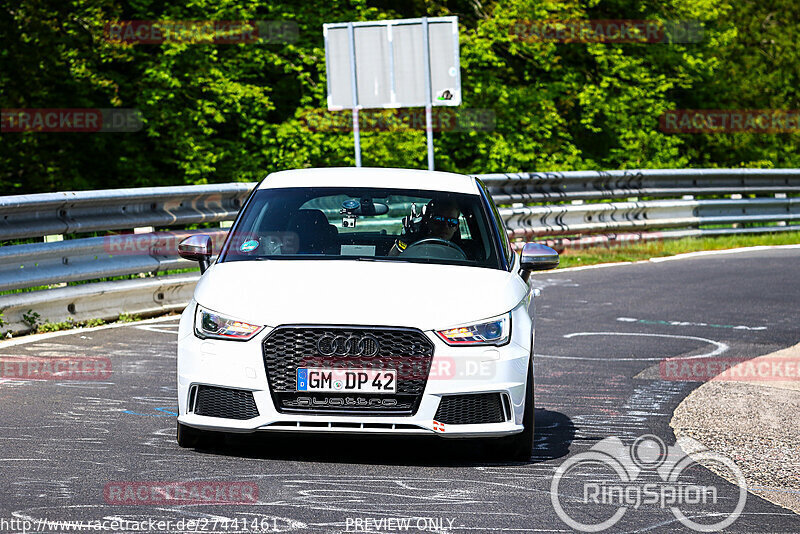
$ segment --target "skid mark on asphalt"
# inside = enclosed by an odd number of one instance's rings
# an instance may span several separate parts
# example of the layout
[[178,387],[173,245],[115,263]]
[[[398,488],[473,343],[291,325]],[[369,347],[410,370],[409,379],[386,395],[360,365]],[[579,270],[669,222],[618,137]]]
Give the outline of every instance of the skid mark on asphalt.
[[587,414],[577,415],[572,418],[576,428],[576,439],[617,436],[625,440],[632,440],[644,434],[651,432],[654,418],[670,418],[672,414],[671,406],[678,398],[682,398],[692,385],[684,382],[670,382],[655,380],[645,384],[638,384],[622,405],[619,411],[614,414]]
[[643,418],[667,416],[671,417],[672,411],[669,407],[674,400],[684,394],[691,386],[684,382],[655,380],[647,384],[640,384],[636,386],[633,392],[622,407],[629,415]]
[[58,501],[70,500],[76,497],[77,493],[74,488],[78,486],[79,478],[75,476],[69,477],[63,480],[45,480],[24,476],[12,483],[12,487],[15,488],[15,496],[22,498],[49,498]]
[[[385,516],[419,517],[424,516],[449,517],[455,520],[454,526],[461,524],[475,524],[475,520],[464,522],[465,518],[478,518],[501,517],[505,520],[512,519],[524,519],[527,515],[524,510],[514,511],[501,510],[509,494],[528,495],[533,492],[545,495],[547,490],[542,483],[543,479],[530,472],[525,477],[521,476],[511,484],[501,468],[497,473],[489,472],[480,473],[498,480],[483,480],[451,478],[394,477],[394,484],[374,476],[353,477],[325,479],[315,478],[306,479],[288,478],[284,481],[284,491],[280,492],[280,500],[270,504],[295,507],[316,511]],[[533,483],[543,487],[534,488]]]
[[570,279],[560,278],[537,278],[535,277],[531,279],[531,289],[544,289],[550,287],[579,287],[579,284]]
[[[671,417],[671,407],[675,400],[683,396],[692,384],[654,379],[633,384],[633,376],[619,374],[605,375],[605,362],[639,362],[660,361],[664,357],[592,357],[536,354],[535,358],[553,361],[536,367],[544,376],[537,376],[536,391],[537,398],[542,398],[540,405],[569,414],[575,429],[574,440],[591,440],[614,436],[631,440],[641,435],[652,432],[652,421]],[[634,332],[579,332],[565,335],[566,339],[588,336],[628,336],[665,340],[673,339],[694,341],[711,346],[712,350],[682,358],[693,359],[714,357],[728,350],[728,345],[703,337],[668,334],[654,334]],[[558,378],[566,373],[572,374],[572,380],[590,385],[577,396],[572,388]],[[567,360],[594,362],[562,369],[564,365],[557,362]]]
[[[530,486],[532,482],[542,482],[541,478],[528,476],[523,484],[455,478],[397,477],[392,481],[379,479],[372,475],[349,477],[315,477],[301,478],[284,474],[266,474],[241,477],[266,482],[273,480],[278,484],[266,484],[267,492],[262,491],[258,502],[247,506],[247,514],[254,518],[278,518],[278,525],[285,528],[276,530],[271,528],[271,532],[306,529],[310,518],[314,525],[344,525],[341,514],[381,517],[431,517],[452,519],[454,527],[477,524],[478,518],[524,519],[528,515],[526,510],[510,511],[500,509],[509,492],[524,495],[534,491],[547,494],[546,488],[536,490]],[[241,518],[243,513],[218,508],[213,514],[194,507],[177,505],[147,509],[147,518],[167,519],[207,517],[219,520]],[[91,513],[95,517],[135,519],[139,514],[114,513],[120,508],[108,505],[70,505],[60,507],[61,515],[58,519],[78,519],[72,515]],[[13,515],[35,521],[42,514],[52,512],[52,508],[35,507],[18,510]],[[265,508],[283,510],[282,516],[260,513]],[[502,478],[503,473],[500,469],[496,478]],[[295,513],[286,514],[287,509],[293,509]]]

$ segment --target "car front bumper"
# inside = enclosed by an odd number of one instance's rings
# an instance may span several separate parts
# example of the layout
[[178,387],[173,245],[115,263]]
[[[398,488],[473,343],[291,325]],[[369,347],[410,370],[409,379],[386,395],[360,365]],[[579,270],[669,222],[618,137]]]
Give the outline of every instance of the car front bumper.
[[[194,301],[183,314],[179,329],[178,352],[178,383],[179,423],[204,430],[250,433],[260,431],[283,432],[316,432],[350,434],[392,434],[415,435],[435,434],[444,437],[500,437],[521,432],[528,366],[531,361],[532,328],[526,308],[521,307],[514,311],[512,337],[509,343],[500,347],[450,347],[431,332],[424,332],[434,345],[434,354],[428,379],[418,408],[413,415],[379,415],[319,413],[281,413],[276,410],[269,388],[262,352],[262,342],[272,329],[266,328],[251,340],[243,342],[197,338],[193,333]],[[504,405],[508,407],[504,422],[473,424],[442,424],[433,422],[442,398],[448,395],[480,394],[499,393],[505,398]],[[259,416],[244,420],[204,416],[188,411],[190,391],[194,385],[212,386],[252,392]]]

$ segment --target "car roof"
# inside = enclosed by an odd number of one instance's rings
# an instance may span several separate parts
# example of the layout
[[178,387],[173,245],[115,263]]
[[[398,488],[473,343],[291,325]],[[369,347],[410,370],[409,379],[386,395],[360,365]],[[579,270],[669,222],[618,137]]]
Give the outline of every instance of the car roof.
[[474,178],[466,175],[444,172],[410,169],[354,167],[341,167],[339,168],[312,168],[281,171],[269,174],[260,184],[259,189],[298,187],[376,187],[402,189],[414,189],[453,192],[480,195]]

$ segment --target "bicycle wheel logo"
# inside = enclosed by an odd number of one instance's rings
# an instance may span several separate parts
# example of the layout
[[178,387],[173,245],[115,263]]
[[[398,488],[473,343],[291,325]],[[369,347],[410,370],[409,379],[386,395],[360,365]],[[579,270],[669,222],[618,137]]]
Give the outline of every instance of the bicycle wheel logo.
[[[704,449],[699,442],[688,438],[680,444],[696,452],[690,458],[680,446],[666,446],[661,439],[653,435],[642,435],[628,447],[617,437],[603,439],[589,450],[571,457],[556,470],[550,487],[551,501],[557,514],[565,524],[576,530],[584,532],[599,532],[615,526],[630,508],[638,509],[642,505],[655,506],[668,510],[681,524],[695,531],[712,532],[726,528],[738,519],[746,503],[747,489],[743,473],[729,457]],[[691,477],[691,468],[699,464],[710,465],[726,471],[738,486],[738,499],[734,508],[723,513],[707,514],[717,522],[707,524],[696,520],[698,514],[686,513],[694,507],[709,505],[727,506],[731,499],[720,497],[717,486],[706,486],[683,480],[682,475]],[[610,512],[599,516],[594,507],[591,513],[581,513],[581,506],[599,505]],[[568,511],[563,504],[574,507]],[[570,487],[566,491],[562,485]]]

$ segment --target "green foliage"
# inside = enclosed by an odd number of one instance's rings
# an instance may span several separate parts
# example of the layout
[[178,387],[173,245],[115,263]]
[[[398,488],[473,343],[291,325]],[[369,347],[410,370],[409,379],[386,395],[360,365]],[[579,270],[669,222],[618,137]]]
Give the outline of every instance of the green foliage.
[[[142,113],[144,129],[131,133],[2,133],[0,148],[0,194],[258,180],[271,171],[297,167],[354,165],[352,134],[310,130],[304,117],[327,106],[322,23],[339,21],[450,15],[459,16],[464,108],[492,109],[496,118],[495,130],[436,133],[436,168],[466,173],[573,169],[744,166],[799,167],[798,134],[669,134],[659,131],[659,115],[670,109],[798,109],[797,31],[800,26],[800,4],[785,0],[761,3],[742,0],[466,0],[396,3],[377,0],[292,2],[257,0],[197,0],[184,4],[147,0],[19,0],[0,7],[0,105],[4,108],[135,108]],[[294,42],[271,44],[116,44],[104,38],[104,26],[108,20],[273,20],[297,22],[300,37]],[[578,19],[698,20],[705,25],[700,43],[615,44],[530,42],[516,38],[511,28],[520,21]],[[361,145],[364,165],[425,168],[425,131],[364,132]]]
[[128,322],[133,322],[141,320],[140,316],[136,314],[131,314],[123,313],[118,317],[117,322],[127,323]]
[[40,314],[32,310],[28,310],[22,314],[22,321],[29,327],[35,331],[39,325],[41,318]]
[[23,314],[23,322],[31,328],[34,333],[38,333],[53,332],[78,328],[86,328],[104,325],[105,321],[101,319],[90,319],[83,321],[76,321],[69,317],[65,321],[57,322],[51,322],[46,320],[42,323],[39,323],[40,317],[38,313],[29,311],[28,314]]
[[38,326],[34,329],[36,333],[40,333],[53,332],[71,329],[76,327],[75,323],[70,320],[55,323],[53,322],[46,322]]

